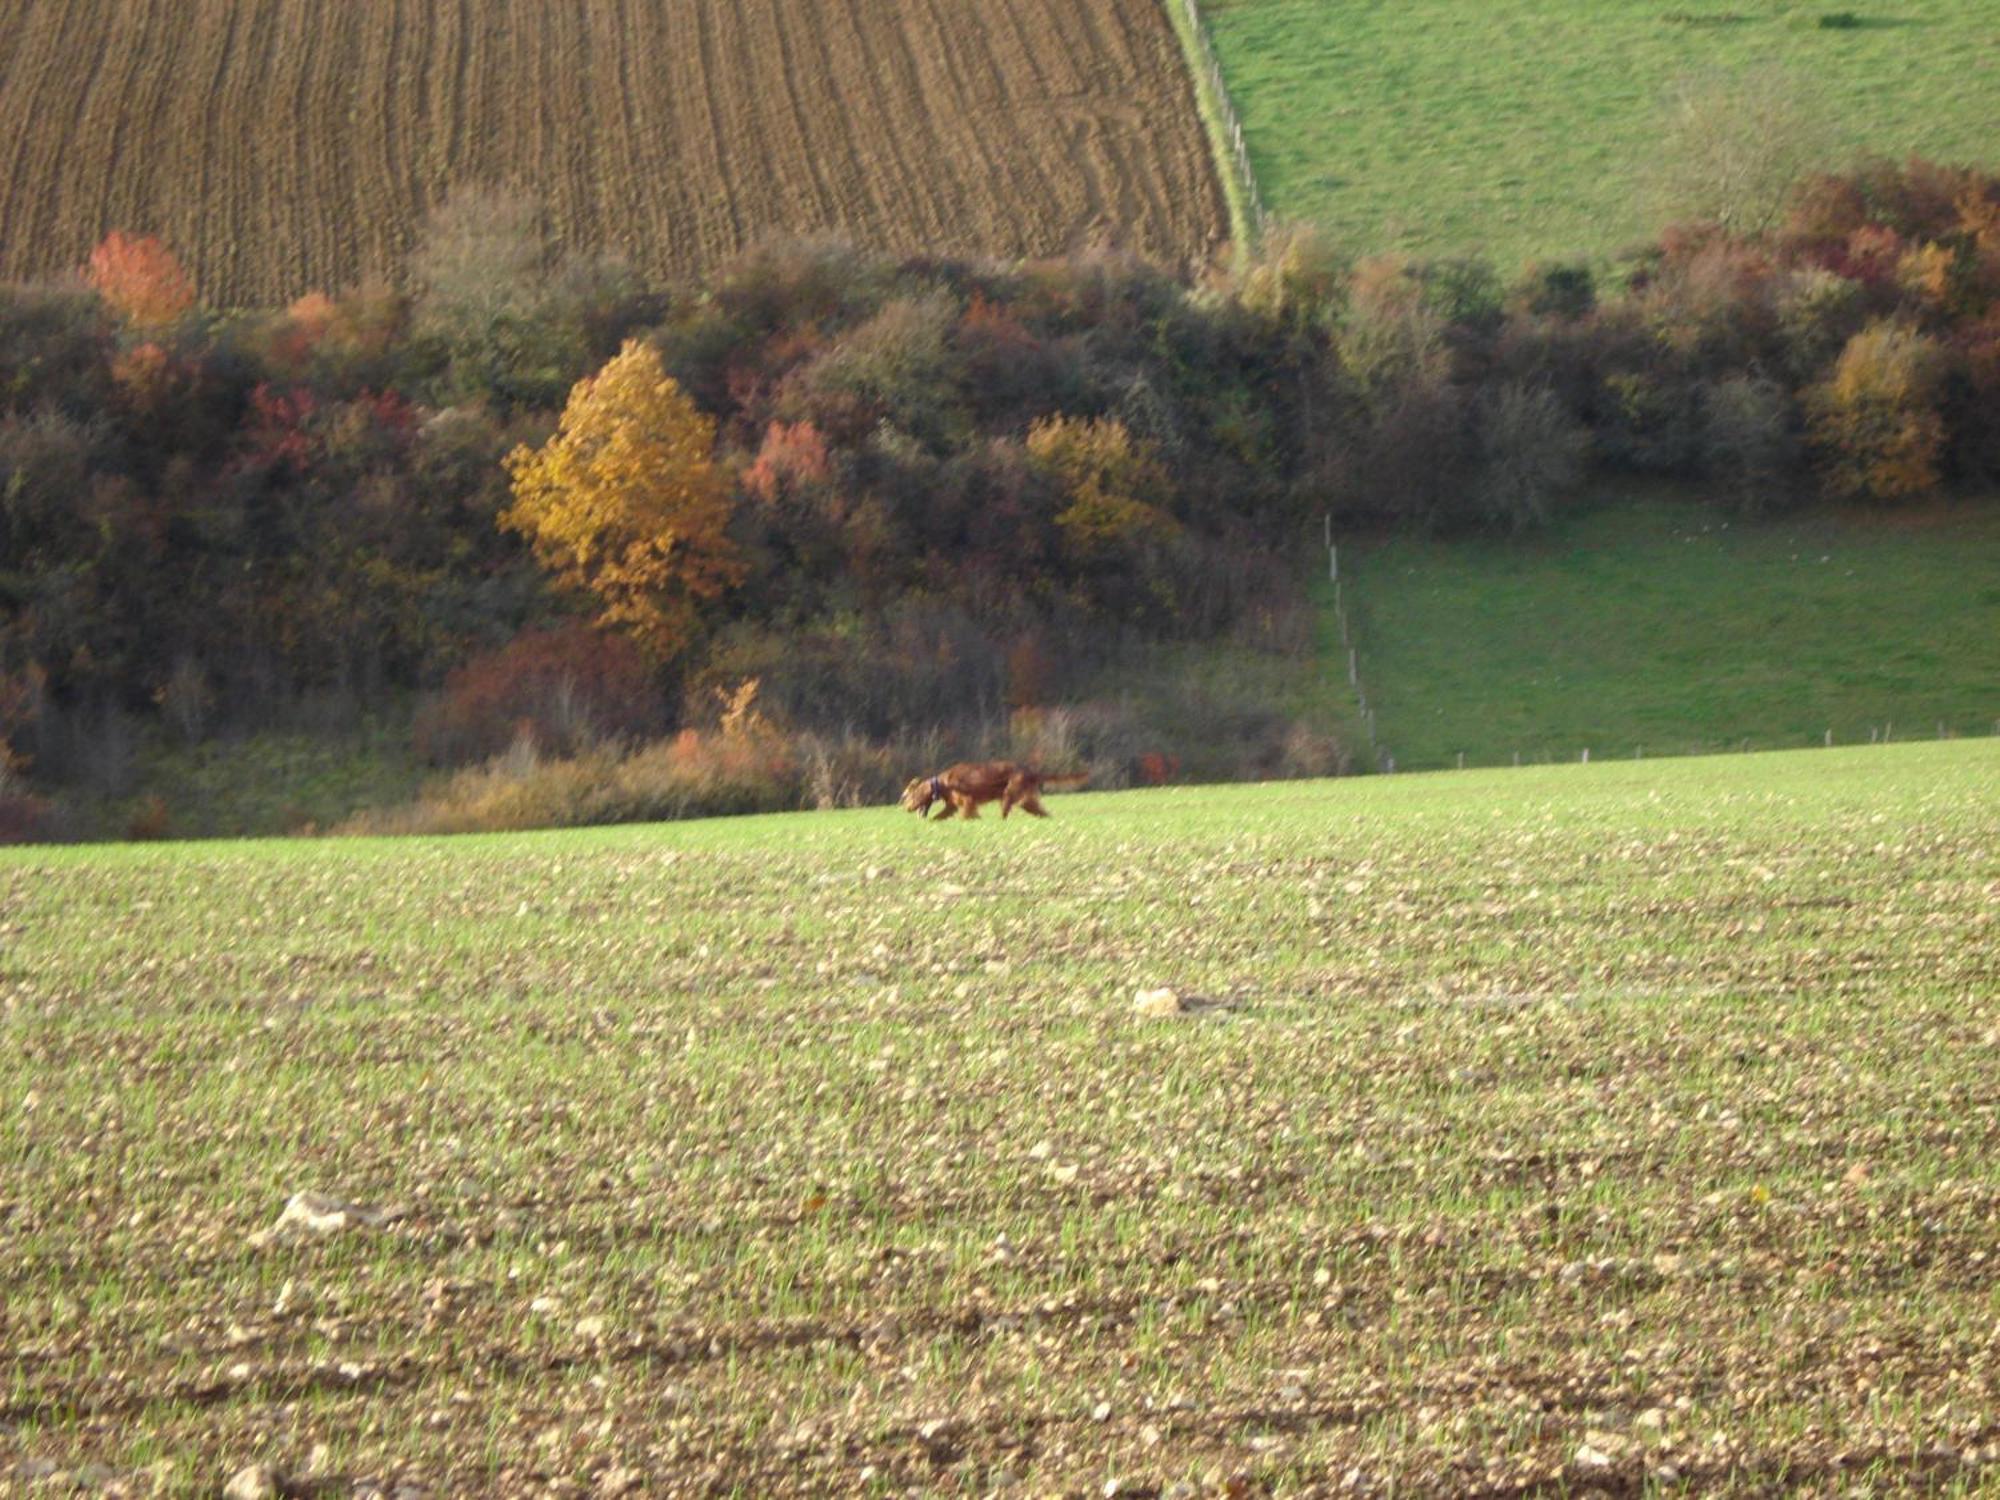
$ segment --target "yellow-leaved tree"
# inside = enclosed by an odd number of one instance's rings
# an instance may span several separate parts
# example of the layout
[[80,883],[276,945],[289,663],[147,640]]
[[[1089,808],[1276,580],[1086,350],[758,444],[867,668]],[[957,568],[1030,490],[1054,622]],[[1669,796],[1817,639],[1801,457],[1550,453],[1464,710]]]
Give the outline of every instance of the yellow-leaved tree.
[[1054,416],[1034,423],[1027,438],[1028,453],[1057,479],[1068,504],[1054,520],[1068,547],[1084,560],[1115,558],[1136,544],[1172,538],[1180,529],[1172,514],[1156,502],[1171,495],[1171,481],[1150,443],[1134,438],[1122,421]]
[[501,526],[523,532],[562,585],[591,592],[601,604],[599,623],[625,631],[658,660],[670,660],[684,650],[694,635],[701,607],[740,583],[748,570],[727,534],[730,486],[712,456],[716,426],[665,372],[656,350],[633,339],[595,375],[578,382],[569,395],[557,434],[540,448],[518,447],[507,459],[515,503],[499,517]]
[[1895,504],[1923,496],[1938,486],[1947,433],[1939,408],[1945,385],[1946,359],[1936,341],[1915,328],[1878,320],[1854,335],[1844,348],[1829,379],[1805,391],[1810,437],[1819,449],[1826,483],[1835,495]]

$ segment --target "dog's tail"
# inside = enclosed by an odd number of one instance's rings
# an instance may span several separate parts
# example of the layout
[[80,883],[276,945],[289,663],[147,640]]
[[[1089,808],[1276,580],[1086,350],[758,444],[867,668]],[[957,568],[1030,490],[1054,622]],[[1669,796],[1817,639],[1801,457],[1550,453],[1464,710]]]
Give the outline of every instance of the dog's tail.
[[1089,781],[1090,771],[1053,774],[1037,773],[1037,780],[1041,786],[1060,786],[1079,785]]

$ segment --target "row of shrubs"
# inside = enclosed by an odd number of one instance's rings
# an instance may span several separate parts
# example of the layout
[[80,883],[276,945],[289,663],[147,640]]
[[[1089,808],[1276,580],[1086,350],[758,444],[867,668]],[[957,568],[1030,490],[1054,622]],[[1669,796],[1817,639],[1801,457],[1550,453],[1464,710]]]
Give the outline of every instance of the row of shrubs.
[[[1338,737],[1255,707],[1209,703],[1164,732],[1133,706],[1099,702],[1048,710],[1018,710],[1002,725],[970,737],[938,730],[886,740],[811,732],[781,733],[754,710],[755,682],[740,687],[718,725],[639,742],[608,740],[544,749],[533,718],[522,719],[508,748],[482,761],[439,776],[410,804],[361,812],[334,831],[357,835],[466,833],[656,821],[750,813],[874,806],[894,802],[912,775],[942,768],[960,758],[1002,756],[1049,768],[1083,771],[1097,791],[1172,783],[1192,770],[1214,780],[1337,775],[1353,767]],[[572,716],[562,726],[575,736],[579,722]]]
[[[112,236],[78,283],[0,288],[0,765],[44,802],[90,778],[87,725],[136,716],[185,741],[281,721],[285,705],[327,695],[384,713],[421,696],[417,749],[438,767],[477,766],[506,751],[525,716],[549,765],[702,725],[718,693],[755,677],[768,721],[784,735],[888,745],[933,727],[970,745],[1013,710],[1073,700],[1110,658],[1138,643],[1213,640],[1294,601],[1322,512],[1340,528],[1523,529],[1553,521],[1605,473],[1682,477],[1743,514],[1820,499],[1897,506],[2000,482],[2000,176],[1915,161],[1811,178],[1768,232],[1674,226],[1605,273],[1574,264],[1535,265],[1510,278],[1475,260],[1353,257],[1308,231],[1274,234],[1246,267],[1192,282],[1107,250],[1024,264],[895,259],[830,242],[764,246],[696,288],[647,289],[612,262],[548,254],[530,208],[476,195],[446,206],[399,285],[309,294],[284,310],[210,310],[158,242]],[[508,455],[548,440],[568,392],[634,339],[692,400],[726,506],[730,586],[695,610],[670,659],[586,617],[514,529]]]

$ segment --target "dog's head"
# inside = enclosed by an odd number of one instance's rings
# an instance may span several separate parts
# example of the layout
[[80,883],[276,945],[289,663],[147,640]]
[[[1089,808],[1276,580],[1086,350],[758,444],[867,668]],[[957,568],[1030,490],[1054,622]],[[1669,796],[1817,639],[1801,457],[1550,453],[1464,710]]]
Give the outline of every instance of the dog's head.
[[939,795],[938,780],[934,777],[919,777],[911,780],[906,786],[901,798],[901,806],[906,810],[920,814],[928,811]]

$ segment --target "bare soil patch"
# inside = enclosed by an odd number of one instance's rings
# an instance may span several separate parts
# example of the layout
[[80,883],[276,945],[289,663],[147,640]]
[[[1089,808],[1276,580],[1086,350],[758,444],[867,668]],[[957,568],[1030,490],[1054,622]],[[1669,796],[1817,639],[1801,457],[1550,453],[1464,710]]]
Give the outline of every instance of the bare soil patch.
[[0,0],[0,279],[69,271],[112,228],[161,234],[187,259],[207,300],[227,305],[269,303],[398,271],[426,213],[456,184],[504,184],[537,198],[560,245],[621,251],[656,279],[687,277],[772,234],[838,233],[899,252],[1039,255],[1106,238],[1174,263],[1206,258],[1224,233],[1225,214],[1174,38],[1156,0],[994,0],[968,7],[932,0],[485,0],[298,6],[274,0]]

